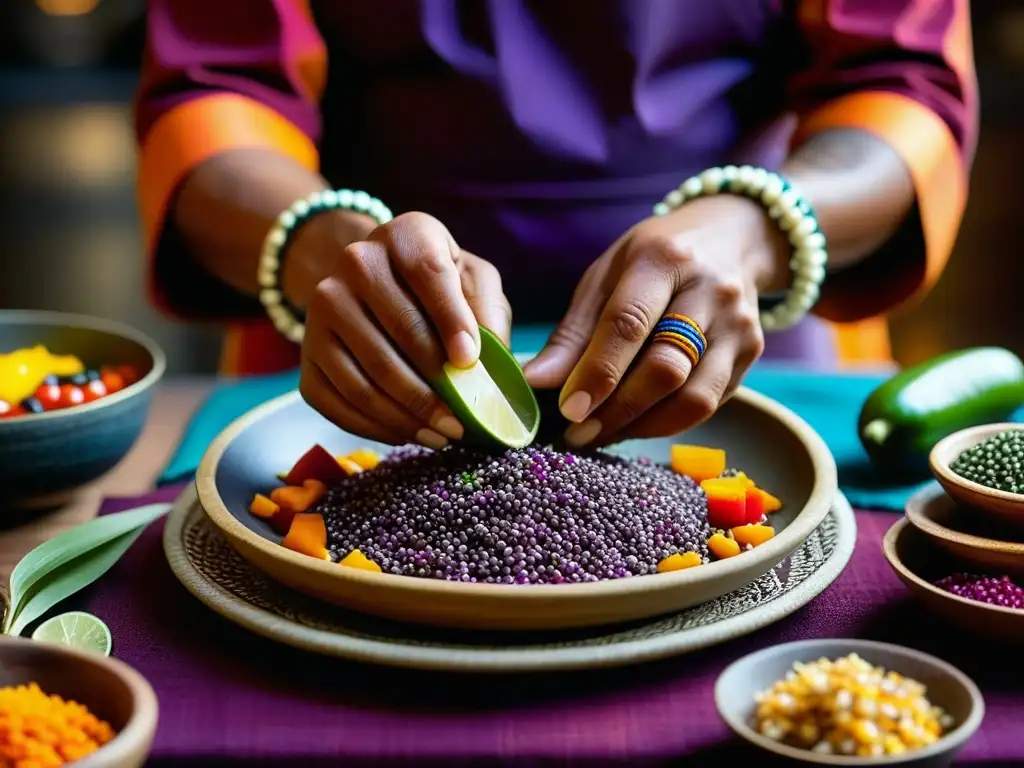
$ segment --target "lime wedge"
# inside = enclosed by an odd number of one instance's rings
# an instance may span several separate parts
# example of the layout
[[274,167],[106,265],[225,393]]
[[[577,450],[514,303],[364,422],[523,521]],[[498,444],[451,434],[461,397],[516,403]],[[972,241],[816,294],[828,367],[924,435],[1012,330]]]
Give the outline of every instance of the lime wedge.
[[434,387],[464,425],[471,436],[515,448],[525,447],[533,441],[539,427],[540,417],[538,404],[521,368],[509,349],[487,329],[480,327],[481,353],[478,362],[467,368],[460,369],[445,363],[441,379],[434,383]]
[[93,652],[108,657],[112,647],[112,637],[109,629],[103,621],[94,615],[83,612],[68,612],[49,619],[37,627],[31,636],[34,640],[69,646],[78,649]]

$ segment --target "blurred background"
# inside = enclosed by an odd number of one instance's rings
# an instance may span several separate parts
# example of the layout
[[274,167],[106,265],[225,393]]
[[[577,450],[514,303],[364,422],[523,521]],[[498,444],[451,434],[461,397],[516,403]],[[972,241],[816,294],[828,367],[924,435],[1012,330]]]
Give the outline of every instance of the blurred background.
[[[0,0],[0,273],[0,307],[61,309],[124,320],[152,335],[167,351],[173,373],[210,372],[216,367],[220,336],[215,329],[174,323],[158,315],[145,301],[143,260],[133,192],[135,148],[130,119],[130,104],[142,48],[144,0]],[[1020,291],[1024,281],[1024,215],[1019,184],[1024,175],[1024,0],[975,0],[973,4],[975,52],[982,96],[982,133],[974,170],[970,203],[953,260],[938,286],[922,304],[894,319],[894,343],[899,362],[910,364],[951,348],[986,343],[1002,345],[1024,354],[1024,313],[1020,309]]]

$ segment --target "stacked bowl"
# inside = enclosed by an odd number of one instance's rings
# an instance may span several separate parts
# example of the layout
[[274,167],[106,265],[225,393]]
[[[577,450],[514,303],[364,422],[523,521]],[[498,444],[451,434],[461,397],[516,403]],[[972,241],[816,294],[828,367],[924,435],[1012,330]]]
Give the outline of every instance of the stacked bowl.
[[892,526],[883,540],[883,553],[899,579],[930,609],[960,627],[1012,642],[1024,642],[1024,534],[1024,489],[1014,483],[1024,461],[1024,424],[989,424],[962,430],[940,441],[930,453],[930,466],[936,480],[915,494],[907,504],[905,517]]

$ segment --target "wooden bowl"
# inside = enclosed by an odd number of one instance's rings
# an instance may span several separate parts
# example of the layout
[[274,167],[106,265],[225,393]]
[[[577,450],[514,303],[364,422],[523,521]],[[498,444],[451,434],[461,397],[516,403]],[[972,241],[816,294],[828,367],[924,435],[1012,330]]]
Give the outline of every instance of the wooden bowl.
[[[277,486],[276,474],[286,469],[315,442],[338,455],[368,445],[366,440],[343,433],[304,403],[297,393],[288,394],[259,407],[230,426],[211,444],[197,472],[197,491],[206,513],[240,554],[267,575],[299,591],[361,611],[397,620],[476,629],[550,629],[608,624],[655,616],[697,605],[751,583],[795,550],[823,520],[837,490],[835,462],[821,438],[798,416],[764,396],[742,389],[707,423],[676,440],[725,448],[730,465],[745,470],[755,481],[783,500],[785,507],[771,518],[779,531],[774,539],[740,556],[683,571],[591,583],[523,586],[461,583],[366,572],[307,557],[280,546],[281,537],[247,510],[253,495]],[[667,462],[672,439],[627,442],[618,448],[619,454]]]
[[950,466],[963,451],[1002,431],[1013,430],[1024,430],[1024,424],[1012,423],[998,423],[964,429],[945,438],[935,445],[929,456],[930,467],[936,478],[950,496],[964,506],[973,508],[999,522],[1020,529],[1024,529],[1024,494],[1014,494],[990,488],[968,480],[953,472]]
[[945,576],[966,570],[964,562],[951,556],[924,533],[904,518],[897,521],[888,531],[882,540],[883,553],[891,568],[916,598],[920,599],[927,608],[960,629],[992,637],[1004,642],[1024,643],[1024,610],[996,606],[956,596],[937,586],[932,582]]
[[[940,659],[906,647],[858,639],[813,639],[764,648],[739,659],[722,672],[715,685],[715,700],[720,716],[737,736],[753,746],[791,762],[832,766],[900,766],[920,768],[943,768],[952,764],[957,754],[980,727],[984,715],[984,701],[980,690],[964,673]],[[927,686],[927,695],[933,704],[940,707],[954,719],[954,728],[930,746],[902,755],[863,757],[819,754],[781,744],[758,733],[752,726],[756,705],[754,697],[790,672],[794,663],[813,661],[823,657],[834,660],[855,653],[869,662],[918,681]]]
[[928,536],[938,545],[955,557],[979,571],[1024,575],[1024,543],[1004,540],[993,537],[1002,534],[985,518],[979,518],[974,511],[959,505],[936,482],[925,487],[912,496],[906,506],[906,516],[912,525]]
[[115,738],[91,755],[73,764],[78,768],[137,768],[145,764],[154,735],[158,717],[157,699],[149,683],[137,672],[117,660],[57,645],[16,637],[0,636],[0,687],[14,686],[36,682],[43,692],[79,702],[99,718],[109,723],[117,734]]
[[38,311],[0,311],[0,353],[41,344],[55,354],[76,354],[86,365],[127,364],[135,366],[143,378],[121,391],[96,401],[64,410],[0,419],[0,507],[46,507],[60,504],[69,492],[103,475],[119,463],[136,441],[145,423],[154,387],[165,371],[165,356],[155,342],[138,332],[117,322],[69,314]]

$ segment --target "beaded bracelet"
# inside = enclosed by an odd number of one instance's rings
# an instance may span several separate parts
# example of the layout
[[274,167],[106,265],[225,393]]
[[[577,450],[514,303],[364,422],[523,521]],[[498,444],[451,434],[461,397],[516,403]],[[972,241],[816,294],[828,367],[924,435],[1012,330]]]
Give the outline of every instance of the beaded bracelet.
[[790,262],[791,282],[784,299],[760,313],[761,326],[767,331],[785,330],[797,324],[817,302],[826,273],[827,256],[826,241],[813,211],[805,199],[794,190],[788,181],[776,173],[746,165],[738,166],[713,167],[687,180],[654,207],[654,215],[665,215],[692,199],[722,193],[741,194],[761,203],[768,209],[768,214],[788,236],[793,252]]
[[305,329],[304,323],[298,318],[295,308],[288,303],[280,288],[280,272],[287,247],[300,227],[318,214],[334,210],[352,210],[372,217],[379,225],[389,222],[393,217],[392,212],[378,199],[362,191],[341,189],[316,192],[295,202],[280,214],[266,235],[258,264],[259,299],[278,332],[294,343],[302,343]]

